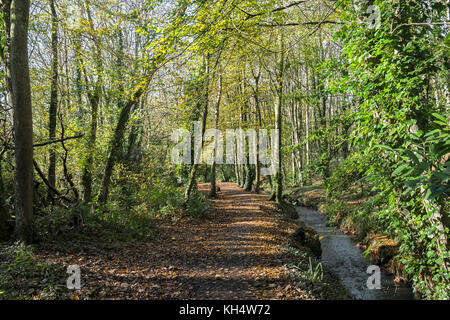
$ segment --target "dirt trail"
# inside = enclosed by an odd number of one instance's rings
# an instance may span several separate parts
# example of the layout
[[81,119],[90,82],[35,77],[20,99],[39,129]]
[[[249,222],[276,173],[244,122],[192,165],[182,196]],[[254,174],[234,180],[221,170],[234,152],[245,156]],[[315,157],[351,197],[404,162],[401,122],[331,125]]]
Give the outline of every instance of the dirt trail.
[[[176,274],[172,280],[179,281],[179,286],[174,290],[164,290],[170,285],[171,279],[166,282],[161,283],[161,293],[167,298],[173,297],[175,291],[175,298],[202,299],[279,299],[299,295],[298,291],[290,289],[289,282],[285,274],[281,261],[285,260],[279,249],[279,244],[286,243],[289,232],[293,231],[295,226],[281,221],[273,216],[273,206],[268,200],[267,196],[246,192],[239,188],[233,183],[218,183],[221,190],[218,195],[218,199],[214,201],[214,218],[210,221],[191,225],[182,233],[177,232],[179,225],[165,226],[163,231],[165,235],[160,244],[166,243],[172,253],[165,262]],[[206,193],[209,189],[209,184],[200,184],[198,188]],[[162,264],[155,260],[153,268],[157,269]],[[159,276],[155,275],[154,280],[158,280]]]
[[[295,229],[295,224],[281,220],[275,216],[273,204],[269,202],[267,196],[246,192],[231,183],[219,183],[220,190],[218,199],[213,201],[214,215],[212,219],[205,221],[164,223],[158,227],[161,236],[156,240],[141,245],[111,250],[99,250],[95,253],[65,256],[55,259],[65,264],[78,264],[82,269],[83,289],[79,298],[113,299],[307,299],[308,295],[293,286],[283,266],[286,263],[295,263],[295,257],[281,249],[280,245],[287,244],[289,233]],[[199,184],[199,190],[208,192],[209,184]]]
[[[285,289],[289,284],[289,280],[284,277],[284,271],[281,264],[283,257],[279,249],[280,244],[286,243],[288,233],[292,231],[294,226],[287,223],[282,224],[273,214],[274,208],[265,195],[259,195],[243,191],[232,183],[220,183],[220,189],[219,198],[214,201],[215,216],[213,221],[199,230],[203,235],[202,242],[197,244],[201,246],[200,250],[205,255],[193,256],[188,254],[188,260],[193,264],[188,264],[187,277],[194,289],[191,293],[191,298],[208,299],[218,299],[237,298],[241,299],[280,298],[294,293]],[[201,184],[199,190],[208,190],[209,184]]]

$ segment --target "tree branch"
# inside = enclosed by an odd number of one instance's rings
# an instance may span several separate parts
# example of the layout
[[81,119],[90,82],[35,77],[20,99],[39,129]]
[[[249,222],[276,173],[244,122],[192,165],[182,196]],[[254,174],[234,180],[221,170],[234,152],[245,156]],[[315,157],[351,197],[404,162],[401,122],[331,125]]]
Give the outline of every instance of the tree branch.
[[329,20],[325,20],[323,21],[317,22],[313,21],[307,22],[297,22],[287,23],[283,23],[277,24],[279,23],[267,24],[256,24],[257,26],[264,27],[282,27],[297,26],[312,25],[331,24],[342,24],[342,22],[338,21]]
[[[303,3],[308,2],[305,0],[301,0],[303,1],[297,1],[289,4],[285,6],[276,8],[270,11],[270,13],[273,13],[285,10],[289,8],[297,5]],[[242,9],[238,9],[243,12],[247,15],[246,21],[247,20],[260,16],[267,14],[269,12],[265,12],[257,13],[253,14],[245,11]]]
[[84,134],[80,134],[75,136],[69,137],[68,137],[56,140],[46,142],[37,144],[34,144],[33,147],[39,147],[46,146],[52,144],[58,143],[62,143],[68,140],[78,139],[84,137]]
[[51,185],[40,168],[36,161],[33,158],[33,164],[36,171],[42,180],[51,191],[59,197],[64,200],[70,203],[73,203],[73,201],[60,193],[56,188]]

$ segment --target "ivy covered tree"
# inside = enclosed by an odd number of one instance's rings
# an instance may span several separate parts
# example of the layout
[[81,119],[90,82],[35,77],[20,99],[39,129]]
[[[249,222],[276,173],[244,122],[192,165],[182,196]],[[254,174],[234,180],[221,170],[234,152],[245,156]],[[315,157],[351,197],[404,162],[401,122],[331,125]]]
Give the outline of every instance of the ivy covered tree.
[[359,104],[353,115],[357,120],[357,128],[354,132],[354,142],[360,146],[362,154],[370,155],[372,161],[363,168],[366,175],[370,175],[380,193],[380,197],[385,205],[379,217],[382,221],[400,240],[400,255],[408,274],[413,278],[416,285],[430,296],[448,298],[450,257],[448,243],[449,226],[448,211],[448,196],[449,166],[448,157],[450,153],[448,117],[448,78],[449,60],[448,41],[449,37],[447,25],[441,23],[446,20],[448,7],[441,2],[427,1],[374,1],[381,13],[379,27],[371,28],[367,23],[357,23],[362,20],[361,12],[366,12],[367,7],[355,11],[352,2],[347,1],[344,8],[342,17],[346,23],[335,36],[344,44],[343,50],[347,59],[343,67],[347,76],[334,84],[357,96]]

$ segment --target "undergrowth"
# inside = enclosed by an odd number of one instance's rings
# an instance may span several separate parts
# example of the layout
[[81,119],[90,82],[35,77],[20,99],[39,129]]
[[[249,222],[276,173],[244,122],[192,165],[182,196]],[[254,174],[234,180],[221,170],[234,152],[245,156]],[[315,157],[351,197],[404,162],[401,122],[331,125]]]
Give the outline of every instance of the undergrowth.
[[18,244],[0,246],[0,300],[33,300],[37,299],[44,300],[65,299],[69,298],[69,292],[66,286],[66,280],[68,276],[64,266],[47,262],[41,262],[37,260],[31,247]]
[[106,205],[78,205],[72,208],[52,207],[41,209],[35,218],[35,239],[37,243],[47,246],[57,246],[61,249],[71,250],[82,249],[90,249],[102,247],[109,248],[114,247],[121,243],[135,243],[149,241],[158,236],[156,228],[158,222],[175,221],[182,219],[207,219],[212,212],[209,200],[201,193],[196,191],[188,202],[185,202],[183,188],[174,186],[161,181],[153,185],[143,185],[139,188],[123,185],[116,185],[109,200]]
[[307,293],[310,298],[319,300],[324,299],[328,300],[343,299],[351,299],[351,297],[346,290],[335,277],[332,273],[323,268],[322,264],[316,258],[311,256],[308,252],[300,250],[291,246],[279,246],[282,251],[287,252],[295,257],[297,262],[284,265],[287,272],[293,279],[295,286]]

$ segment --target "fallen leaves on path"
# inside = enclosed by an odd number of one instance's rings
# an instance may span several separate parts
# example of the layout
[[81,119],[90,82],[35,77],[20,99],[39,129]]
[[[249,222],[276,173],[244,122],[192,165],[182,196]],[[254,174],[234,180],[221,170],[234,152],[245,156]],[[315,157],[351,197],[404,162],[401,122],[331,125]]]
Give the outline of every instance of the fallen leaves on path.
[[[296,262],[296,257],[289,252],[281,250],[279,246],[288,245],[288,235],[297,228],[295,224],[277,218],[274,214],[274,207],[268,200],[267,196],[246,192],[231,183],[221,183],[219,197],[214,201],[214,214],[211,220],[203,221],[181,221],[170,223],[163,223],[158,226],[160,237],[148,243],[108,250],[102,249],[92,253],[56,256],[53,252],[40,253],[47,258],[66,265],[79,264],[82,274],[82,291],[74,292],[75,298],[86,299],[284,299],[308,299],[309,295],[293,285],[284,265]],[[209,184],[199,184],[199,190],[207,192]]]

